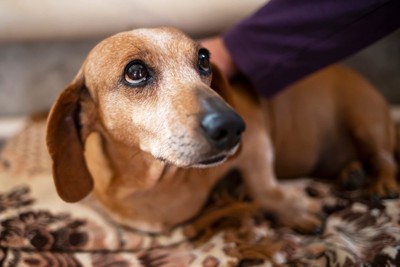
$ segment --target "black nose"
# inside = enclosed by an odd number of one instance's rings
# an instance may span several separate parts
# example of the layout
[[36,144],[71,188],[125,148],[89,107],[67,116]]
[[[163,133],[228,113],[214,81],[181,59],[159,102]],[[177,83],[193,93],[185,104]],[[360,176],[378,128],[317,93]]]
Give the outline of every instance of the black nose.
[[239,143],[241,134],[245,129],[245,124],[242,118],[232,110],[219,112],[209,113],[204,116],[201,122],[201,127],[203,130],[208,141],[213,145],[220,149],[228,149],[232,148]]

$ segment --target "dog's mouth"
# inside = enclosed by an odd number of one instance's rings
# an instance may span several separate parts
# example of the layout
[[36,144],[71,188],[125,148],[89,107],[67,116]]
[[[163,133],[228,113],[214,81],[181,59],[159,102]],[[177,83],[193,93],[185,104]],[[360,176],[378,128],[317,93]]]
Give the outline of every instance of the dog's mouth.
[[226,160],[227,156],[228,155],[222,155],[220,156],[214,157],[201,161],[200,161],[198,165],[211,165],[219,163],[225,160]]
[[238,149],[240,145],[238,143],[234,148],[229,151],[228,153],[220,154],[216,156],[209,157],[200,161],[196,164],[193,165],[193,167],[204,168],[216,166],[224,162],[231,156],[235,154]]
[[[194,164],[186,165],[178,165],[178,166],[186,168],[188,167],[203,168],[211,167],[216,166],[224,162],[229,156],[227,155],[221,155],[219,156],[213,157],[206,159]],[[177,165],[176,164],[166,159],[161,157],[157,157],[157,159],[165,163],[173,165]]]
[[171,160],[168,158],[160,156],[155,156],[156,159],[163,162],[167,164],[174,165],[178,167],[185,168],[207,168],[216,166],[221,164],[227,160],[230,157],[235,154],[240,146],[240,143],[228,151],[224,151],[216,154],[208,154],[197,158],[197,161],[194,161],[190,162],[190,159],[186,158],[184,160],[174,159],[176,160]]

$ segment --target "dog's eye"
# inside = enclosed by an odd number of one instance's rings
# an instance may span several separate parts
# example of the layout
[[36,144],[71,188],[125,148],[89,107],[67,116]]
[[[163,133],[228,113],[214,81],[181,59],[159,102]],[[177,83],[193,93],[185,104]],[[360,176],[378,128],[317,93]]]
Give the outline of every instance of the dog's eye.
[[207,75],[211,74],[211,67],[209,51],[207,49],[203,48],[202,47],[199,51],[198,62],[198,66],[199,70],[202,75]]
[[125,69],[125,79],[129,84],[138,86],[142,85],[148,80],[150,76],[149,72],[147,68],[142,62],[138,61],[134,61],[130,63],[129,63]]

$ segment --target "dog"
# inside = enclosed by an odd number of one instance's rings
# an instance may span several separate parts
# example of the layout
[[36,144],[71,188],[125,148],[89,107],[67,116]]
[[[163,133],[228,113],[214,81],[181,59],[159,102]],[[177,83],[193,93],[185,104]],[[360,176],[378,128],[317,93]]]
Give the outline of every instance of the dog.
[[117,34],[102,41],[91,51],[74,79],[60,95],[52,108],[48,119],[47,144],[53,163],[54,182],[59,196],[67,202],[79,201],[93,191],[93,194],[116,222],[138,230],[156,233],[167,231],[173,227],[192,218],[200,211],[213,187],[229,170],[236,169],[240,171],[253,200],[264,209],[275,214],[281,224],[301,231],[312,232],[320,228],[322,204],[319,200],[297,192],[279,183],[276,177],[322,176],[335,179],[351,164],[358,161],[368,165],[376,178],[370,185],[370,193],[384,196],[398,192],[396,178],[397,166],[394,158],[395,142],[395,131],[386,102],[364,79],[347,68],[335,65],[320,71],[302,80],[271,99],[262,98],[251,92],[251,84],[242,79],[230,84],[217,68],[211,64],[208,50],[178,30],[170,28],[135,29]]

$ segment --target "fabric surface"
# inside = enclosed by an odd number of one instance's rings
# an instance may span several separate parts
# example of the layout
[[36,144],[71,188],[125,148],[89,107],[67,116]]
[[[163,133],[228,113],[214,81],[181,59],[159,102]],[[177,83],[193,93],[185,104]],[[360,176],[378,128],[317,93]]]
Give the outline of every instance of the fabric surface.
[[[192,221],[178,227],[169,233],[161,235],[151,235],[126,228],[111,221],[103,211],[94,198],[90,196],[79,203],[69,204],[60,200],[55,191],[50,170],[51,164],[44,145],[45,121],[31,121],[23,131],[7,141],[0,155],[0,266],[142,266],[146,267],[165,266],[220,266],[396,266],[400,266],[400,200],[369,201],[359,198],[357,192],[341,192],[340,197],[333,185],[317,183],[310,180],[300,180],[288,182],[287,186],[296,186],[301,194],[305,190],[320,198],[329,208],[323,232],[317,235],[303,235],[277,225],[267,216],[259,211],[248,201],[239,176],[235,172],[228,176],[216,187],[203,211]],[[321,188],[330,189],[329,193],[322,196],[317,192],[322,192]]]

